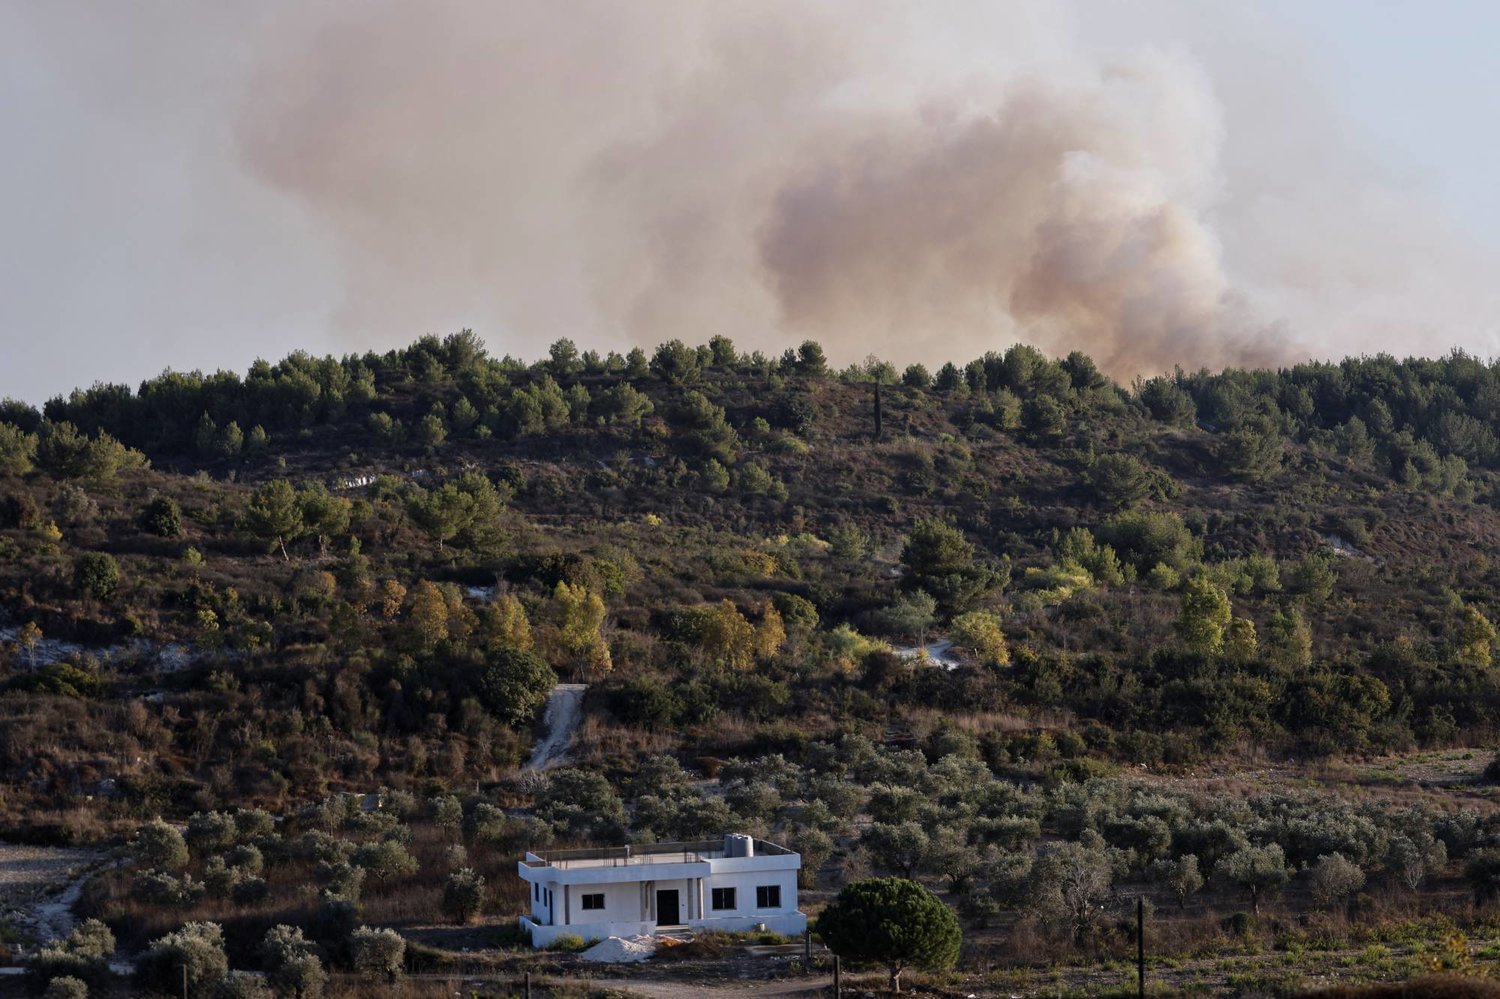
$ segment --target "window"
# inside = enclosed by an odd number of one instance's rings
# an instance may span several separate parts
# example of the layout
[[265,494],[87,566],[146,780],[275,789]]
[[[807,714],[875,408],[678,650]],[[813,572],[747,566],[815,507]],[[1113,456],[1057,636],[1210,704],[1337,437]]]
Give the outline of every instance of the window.
[[735,888],[713,888],[712,893],[712,910],[732,910],[736,908]]
[[541,890],[539,883],[534,883],[534,901],[540,901]]
[[757,908],[781,908],[781,896],[780,885],[762,885],[756,887],[756,900]]
[[603,910],[605,907],[605,897],[604,893],[581,894],[581,908],[584,910]]

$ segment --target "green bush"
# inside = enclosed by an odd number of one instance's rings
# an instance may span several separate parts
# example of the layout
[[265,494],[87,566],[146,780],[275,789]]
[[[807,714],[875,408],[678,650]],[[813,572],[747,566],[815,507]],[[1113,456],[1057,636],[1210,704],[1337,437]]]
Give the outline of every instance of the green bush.
[[87,999],[89,992],[87,984],[78,978],[70,976],[62,976],[53,979],[49,982],[43,995],[43,999]]
[[404,939],[393,930],[386,928],[372,928],[363,926],[354,930],[349,939],[349,947],[352,965],[357,972],[366,978],[391,982],[397,981],[403,973],[406,944]]
[[465,867],[450,875],[444,887],[442,902],[443,911],[455,922],[462,924],[472,921],[482,910],[484,897],[485,879],[472,869]]
[[73,575],[75,588],[81,593],[106,602],[113,599],[117,592],[121,579],[120,569],[113,557],[106,553],[98,552],[88,552],[77,557],[74,562]]
[[217,924],[206,922],[189,922],[177,931],[165,935],[153,941],[137,966],[137,983],[155,991],[168,994],[179,993],[183,987],[185,968],[188,991],[194,995],[211,995],[229,978],[229,967],[222,931]]
[[179,538],[182,533],[182,513],[179,505],[172,497],[158,496],[150,501],[142,511],[139,522],[142,529],[156,536],[166,538]]
[[567,953],[576,953],[587,949],[590,944],[577,934],[563,934],[554,939],[545,949],[549,951]]

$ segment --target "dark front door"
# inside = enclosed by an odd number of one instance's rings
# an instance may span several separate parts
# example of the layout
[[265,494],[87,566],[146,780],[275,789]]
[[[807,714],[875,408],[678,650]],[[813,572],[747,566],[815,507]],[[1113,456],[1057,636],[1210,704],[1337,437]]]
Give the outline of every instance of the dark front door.
[[666,926],[679,925],[681,921],[679,909],[679,890],[658,890],[656,894],[657,924]]

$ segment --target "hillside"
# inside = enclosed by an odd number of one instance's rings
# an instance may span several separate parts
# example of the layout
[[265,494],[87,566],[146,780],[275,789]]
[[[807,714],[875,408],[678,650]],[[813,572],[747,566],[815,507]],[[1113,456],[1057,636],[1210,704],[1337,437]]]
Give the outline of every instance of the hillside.
[[[831,370],[813,342],[775,358],[740,355],[727,340],[602,357],[561,340],[536,364],[488,357],[475,337],[464,333],[385,354],[259,363],[244,376],[168,373],[139,387],[95,386],[36,409],[8,401],[0,411],[0,817],[10,837],[87,843],[125,837],[145,818],[253,808],[289,815],[344,791],[398,794],[424,867],[443,864],[433,802],[455,800],[475,862],[496,880],[522,843],[710,836],[732,825],[790,841],[810,859],[931,878],[978,928],[1017,908],[1058,841],[1106,851],[1117,883],[1146,883],[1169,899],[1173,863],[1236,884],[1227,857],[1276,845],[1301,891],[1332,853],[1384,884],[1457,882],[1459,863],[1496,843],[1489,798],[1426,791],[1398,804],[1318,792],[1203,793],[1106,777],[1439,750],[1494,742],[1500,693],[1494,659],[1500,480],[1500,369],[1458,353],[1437,361],[1372,357],[1281,370],[1183,373],[1120,387],[1078,353],[1057,361],[1020,345],[964,364]],[[520,780],[546,694],[559,679],[590,684],[570,769]],[[165,930],[121,876],[99,912]],[[954,668],[894,649],[951,640]],[[380,880],[380,898],[418,890],[415,871]],[[1063,921],[1086,950],[1096,927]],[[517,904],[496,881],[492,907]],[[309,858],[276,877],[311,876]]]

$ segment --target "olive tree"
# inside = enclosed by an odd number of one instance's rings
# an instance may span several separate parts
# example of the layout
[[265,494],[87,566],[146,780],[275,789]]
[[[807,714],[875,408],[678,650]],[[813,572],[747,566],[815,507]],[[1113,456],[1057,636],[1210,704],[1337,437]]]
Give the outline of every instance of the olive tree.
[[180,928],[153,941],[144,957],[138,964],[137,976],[141,984],[156,991],[170,993],[180,992],[185,981],[191,995],[210,995],[229,978],[229,967],[222,931],[218,924],[207,922],[190,922]]
[[1280,845],[1272,844],[1262,847],[1246,847],[1233,852],[1220,861],[1216,869],[1225,879],[1249,892],[1253,914],[1259,914],[1259,904],[1263,897],[1274,895],[1286,884],[1290,877],[1284,853]]
[[354,930],[349,939],[350,954],[355,970],[365,977],[395,982],[401,977],[404,967],[405,941],[397,932],[387,928],[373,928],[362,926]]
[[286,999],[320,999],[326,985],[327,977],[314,945],[305,938],[300,928],[284,925],[277,925],[268,930],[260,946],[260,953],[266,972],[267,982],[277,995]]
[[158,818],[141,827],[133,844],[136,855],[143,864],[164,869],[181,869],[189,863],[189,852],[185,839],[179,830]]
[[1311,870],[1309,882],[1314,899],[1320,904],[1329,906],[1345,901],[1364,886],[1366,877],[1362,868],[1339,853],[1321,856]]
[[473,920],[481,911],[484,899],[485,879],[471,868],[465,867],[450,875],[444,887],[442,902],[443,911],[457,923],[465,924]]
[[1108,854],[1103,850],[1075,842],[1066,842],[1051,850],[1036,863],[1032,875],[1032,902],[1042,916],[1067,924],[1076,939],[1081,942],[1092,934],[1112,893],[1113,875]]

